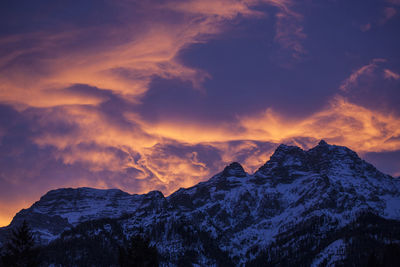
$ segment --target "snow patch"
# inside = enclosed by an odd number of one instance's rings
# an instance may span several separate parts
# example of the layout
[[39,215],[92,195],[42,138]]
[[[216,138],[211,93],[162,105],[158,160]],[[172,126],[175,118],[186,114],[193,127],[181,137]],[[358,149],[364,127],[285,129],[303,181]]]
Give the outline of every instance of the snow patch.
[[311,265],[311,267],[326,266],[330,266],[334,265],[334,263],[343,259],[345,255],[345,246],[346,248],[345,242],[341,239],[335,241],[326,247],[322,252],[318,254]]

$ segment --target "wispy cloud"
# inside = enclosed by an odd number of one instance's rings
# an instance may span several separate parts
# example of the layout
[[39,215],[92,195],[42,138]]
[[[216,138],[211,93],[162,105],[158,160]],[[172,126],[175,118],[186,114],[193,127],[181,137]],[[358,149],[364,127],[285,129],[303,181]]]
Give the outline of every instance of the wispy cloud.
[[[0,44],[6,53],[0,54],[0,69],[1,77],[0,98],[2,102],[25,104],[38,107],[78,104],[99,104],[102,99],[65,93],[61,90],[74,84],[84,84],[103,89],[109,89],[135,102],[148,90],[150,83],[155,76],[169,79],[175,78],[192,83],[195,88],[201,89],[202,82],[210,76],[204,71],[186,66],[177,59],[178,52],[191,44],[204,41],[223,30],[224,23],[241,15],[247,17],[259,17],[265,14],[251,8],[264,3],[261,1],[233,1],[223,0],[206,2],[194,0],[187,2],[172,2],[168,4],[153,3],[147,7],[145,3],[139,6],[147,11],[147,15],[139,21],[134,20],[121,27],[110,26],[90,27],[79,29],[63,29],[63,33],[37,32],[12,36],[0,40]],[[301,16],[288,8],[289,1],[267,1],[263,4],[272,4],[278,6],[276,39],[283,47],[293,50],[296,56],[304,50],[297,40],[305,37],[297,21]],[[136,5],[126,2],[123,7],[125,13],[131,10],[133,14],[138,13]],[[171,20],[171,12],[180,12],[176,19]],[[79,49],[74,48],[79,42]]]
[[302,40],[306,38],[306,34],[305,34],[301,25],[302,16],[297,13],[283,9],[281,12],[277,13],[276,18],[277,16],[276,28],[277,34],[276,32],[275,40],[279,43],[286,49],[292,51],[292,56],[298,59],[306,53],[306,51],[302,44]]
[[372,60],[369,64],[365,65],[360,68],[356,70],[345,80],[344,80],[340,86],[340,90],[347,92],[354,86],[358,84],[360,78],[364,76],[370,76],[377,67],[379,63],[387,62],[386,61],[386,59],[377,58]]
[[186,13],[205,16],[206,17],[214,17],[214,19],[224,19],[226,20],[233,19],[239,15],[254,17],[261,17],[266,15],[263,12],[255,10],[251,7],[258,3],[255,1],[246,1],[238,0],[240,1],[224,0],[215,1],[209,0],[200,1],[198,0],[192,0],[190,1],[184,1],[172,2],[166,5],[169,9],[180,11]]
[[385,69],[384,72],[384,78],[387,79],[399,80],[400,78],[400,74],[397,73],[389,69]]

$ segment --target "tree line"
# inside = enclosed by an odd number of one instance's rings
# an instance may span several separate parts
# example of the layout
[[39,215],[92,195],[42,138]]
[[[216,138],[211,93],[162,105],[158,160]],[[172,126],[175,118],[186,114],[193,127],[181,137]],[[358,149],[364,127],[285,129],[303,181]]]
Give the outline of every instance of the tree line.
[[[43,252],[46,248],[35,243],[34,236],[27,222],[23,221],[22,225],[12,230],[8,242],[0,250],[0,266],[9,267],[37,267],[42,266]],[[139,235],[135,235],[130,238],[127,246],[119,246],[118,251],[118,264],[122,267],[154,267],[159,266],[159,259],[158,252],[155,246],[151,246],[149,240]]]

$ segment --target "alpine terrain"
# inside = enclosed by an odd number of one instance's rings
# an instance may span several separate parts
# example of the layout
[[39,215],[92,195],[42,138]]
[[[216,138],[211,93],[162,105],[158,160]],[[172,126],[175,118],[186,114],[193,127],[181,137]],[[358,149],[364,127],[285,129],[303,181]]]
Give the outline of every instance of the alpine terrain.
[[85,188],[51,190],[29,208],[18,212],[9,226],[0,229],[0,246],[5,244],[11,229],[27,221],[41,247],[44,266],[118,266],[118,247],[124,245],[130,236],[141,235],[149,239],[151,244],[157,247],[161,266],[344,266],[365,266],[371,257],[385,258],[386,248],[400,243],[400,179],[384,174],[346,147],[331,145],[322,140],[317,146],[307,151],[295,146],[280,145],[270,159],[253,174],[247,174],[239,163],[233,163],[207,181],[188,188],[182,188],[167,197],[157,190],[143,195],[132,195],[116,189],[104,190]]

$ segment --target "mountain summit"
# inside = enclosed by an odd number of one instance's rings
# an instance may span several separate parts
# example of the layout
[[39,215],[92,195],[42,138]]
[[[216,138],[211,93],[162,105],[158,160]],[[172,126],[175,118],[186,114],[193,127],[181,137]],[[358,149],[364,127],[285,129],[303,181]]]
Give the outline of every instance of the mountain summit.
[[243,168],[239,163],[235,162],[234,162],[227,166],[226,166],[222,173],[225,177],[233,176],[240,177],[244,177],[247,175]]
[[[98,237],[106,243],[109,250],[115,248],[127,237],[137,234],[146,235],[158,249],[163,264],[168,265],[232,266],[272,266],[313,266],[365,264],[371,253],[384,253],[376,248],[384,247],[387,242],[400,242],[400,181],[379,171],[374,167],[360,158],[355,152],[345,147],[330,145],[321,140],[317,146],[307,151],[295,146],[280,145],[268,161],[253,174],[247,174],[238,162],[232,163],[209,180],[186,189],[180,189],[166,198],[157,190],[144,195],[131,195],[116,189],[104,190],[85,188],[52,190],[28,209],[20,211],[9,226],[0,230],[0,241],[4,239],[8,231],[25,220],[31,225],[38,240],[53,252],[67,244],[91,244],[99,247]],[[79,255],[83,251],[92,258],[98,257],[84,247],[71,246],[68,251],[72,264],[85,266]],[[48,255],[47,264],[60,264],[62,257]]]

